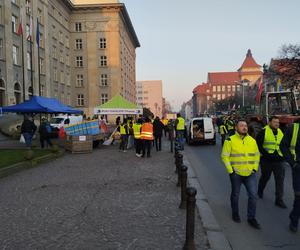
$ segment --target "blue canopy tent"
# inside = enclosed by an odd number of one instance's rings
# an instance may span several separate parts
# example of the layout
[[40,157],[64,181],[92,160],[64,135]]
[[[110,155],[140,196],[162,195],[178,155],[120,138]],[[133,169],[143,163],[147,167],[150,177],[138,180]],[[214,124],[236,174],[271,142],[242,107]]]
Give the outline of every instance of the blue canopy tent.
[[57,113],[72,114],[82,114],[81,110],[74,109],[63,104],[56,99],[54,98],[50,98],[38,96],[32,96],[32,98],[31,99],[19,104],[0,108],[0,113],[5,113],[9,112],[14,113],[36,113],[34,114],[40,113],[44,113],[53,114]]

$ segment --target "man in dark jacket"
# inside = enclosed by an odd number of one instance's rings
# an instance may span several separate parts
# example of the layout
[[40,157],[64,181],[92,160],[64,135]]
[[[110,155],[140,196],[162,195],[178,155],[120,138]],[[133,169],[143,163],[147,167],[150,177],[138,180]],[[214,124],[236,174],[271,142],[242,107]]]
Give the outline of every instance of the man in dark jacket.
[[25,115],[24,120],[21,126],[21,133],[24,137],[25,141],[27,147],[31,147],[32,141],[33,136],[37,128],[33,121],[29,120],[30,119],[26,116]]
[[256,139],[259,150],[261,154],[261,158],[260,162],[261,166],[261,176],[259,181],[258,190],[258,196],[263,199],[263,192],[273,172],[275,180],[276,196],[275,205],[281,208],[287,208],[283,200],[284,185],[285,169],[286,163],[284,159],[283,155],[280,149],[280,143],[283,137],[283,133],[279,127],[279,118],[275,116],[270,118],[268,125],[257,134]]
[[51,140],[50,139],[51,131],[51,127],[46,118],[43,118],[41,124],[39,128],[40,138],[41,149],[42,148],[44,148],[44,141],[46,141],[48,146],[52,146]]
[[287,129],[281,142],[280,147],[283,154],[289,164],[292,168],[293,187],[295,196],[294,200],[293,209],[290,214],[289,219],[290,217],[290,225],[289,227],[292,232],[297,232],[300,215],[300,145],[299,126],[300,120],[299,120]]
[[156,117],[153,123],[154,138],[155,140],[156,151],[161,151],[161,140],[164,128],[164,125],[159,118],[160,117]]

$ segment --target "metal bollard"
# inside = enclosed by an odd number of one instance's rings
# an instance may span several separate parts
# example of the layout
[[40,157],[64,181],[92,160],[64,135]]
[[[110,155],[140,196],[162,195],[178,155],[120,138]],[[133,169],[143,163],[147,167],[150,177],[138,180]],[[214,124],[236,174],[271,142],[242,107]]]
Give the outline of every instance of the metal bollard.
[[183,249],[186,250],[194,250],[196,249],[194,239],[195,219],[195,211],[196,197],[197,191],[195,188],[191,187],[189,187],[186,192],[187,194],[187,204],[186,223],[186,240]]
[[187,170],[188,170],[187,166],[183,165],[181,167],[181,202],[179,206],[180,209],[186,209],[187,205],[187,192],[186,194],[187,188]]
[[183,157],[180,153],[178,156],[177,164],[176,165],[176,171],[178,176],[177,187],[180,187],[181,183],[181,169],[183,162]]
[[178,173],[178,166],[182,164],[183,164],[183,155],[179,153],[178,153],[175,159],[175,164],[176,168],[175,173]]

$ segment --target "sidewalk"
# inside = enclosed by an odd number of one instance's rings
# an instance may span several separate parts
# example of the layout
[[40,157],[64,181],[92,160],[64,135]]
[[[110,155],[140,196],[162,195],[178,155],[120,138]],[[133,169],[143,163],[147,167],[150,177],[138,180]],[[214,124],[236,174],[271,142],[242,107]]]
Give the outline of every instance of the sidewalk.
[[[153,151],[151,159],[136,158],[134,152],[130,149],[127,153],[119,152],[117,146],[102,147],[91,154],[81,155],[74,155],[68,154],[63,158],[0,180],[0,245],[4,249],[123,249],[182,249],[185,238],[185,219],[186,211],[178,209],[180,198],[180,189],[175,186],[176,180],[173,154],[169,153],[169,143],[164,140],[163,151],[158,153]],[[195,235],[198,249],[207,249],[206,237],[197,213]]]

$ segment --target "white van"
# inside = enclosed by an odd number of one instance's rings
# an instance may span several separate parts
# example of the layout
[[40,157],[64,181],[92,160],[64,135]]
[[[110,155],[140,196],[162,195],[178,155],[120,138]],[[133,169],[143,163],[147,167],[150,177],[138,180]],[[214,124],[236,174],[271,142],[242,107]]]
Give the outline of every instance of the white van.
[[214,145],[216,144],[216,132],[214,127],[213,120],[211,117],[198,117],[196,118],[192,118],[186,126],[187,136],[187,142],[189,145],[195,142],[201,142],[208,143]]
[[50,125],[55,128],[60,129],[62,127],[74,124],[81,123],[83,120],[83,116],[75,116],[69,115],[71,116],[65,115],[57,115],[59,116],[55,116],[50,119]]

